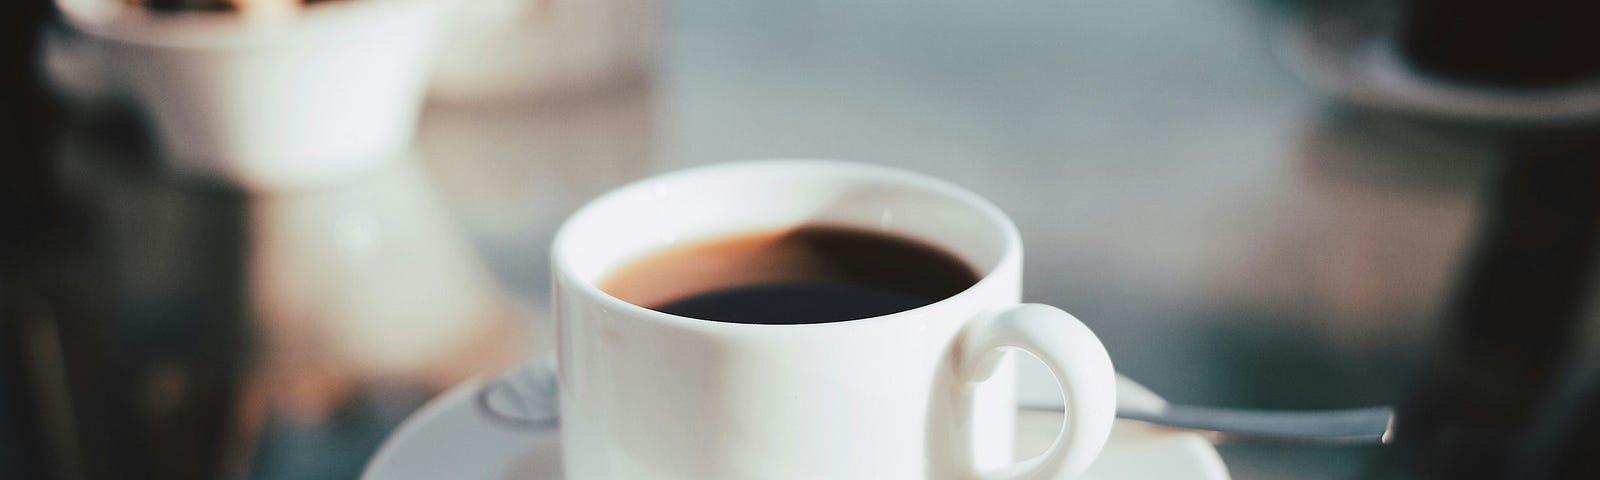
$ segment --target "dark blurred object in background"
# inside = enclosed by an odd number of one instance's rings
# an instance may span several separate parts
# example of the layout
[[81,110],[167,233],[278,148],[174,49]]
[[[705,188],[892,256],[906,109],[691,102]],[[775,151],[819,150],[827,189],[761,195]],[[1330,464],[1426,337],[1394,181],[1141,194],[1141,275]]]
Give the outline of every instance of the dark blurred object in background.
[[164,479],[328,480],[354,478],[390,430],[432,395],[479,372],[498,370],[515,359],[524,340],[520,319],[439,204],[423,167],[403,159],[334,187],[259,198],[216,185],[183,181],[156,171],[161,159],[146,139],[148,128],[126,111],[54,101],[43,80],[39,39],[56,17],[47,1],[1,2],[0,91],[5,92],[0,137],[0,480]]
[[42,180],[49,178],[50,143],[54,129],[55,112],[40,69],[39,50],[40,33],[53,14],[47,0],[17,0],[4,2],[0,12],[0,91],[6,100],[0,107],[0,160],[4,175],[0,175],[0,222],[33,228],[9,229],[0,240],[7,246],[38,228],[47,218],[44,202],[50,201],[51,184]]
[[1318,0],[1286,24],[1282,54],[1289,68],[1331,95],[1362,108],[1486,126],[1523,126],[1541,128],[1568,128],[1577,123],[1594,123],[1600,116],[1600,54],[1600,30],[1591,26],[1600,20],[1600,3],[1577,0],[1537,0],[1525,2],[1490,0]]
[[75,119],[62,124],[76,139],[57,148],[58,178],[51,181],[69,201],[49,212],[59,237],[13,250],[23,261],[6,269],[0,289],[10,338],[4,352],[20,374],[5,393],[18,401],[8,417],[29,420],[15,429],[22,443],[42,452],[29,479],[193,479],[312,480],[353,478],[390,430],[432,395],[477,373],[498,370],[518,357],[518,317],[441,213],[414,162],[404,162],[344,188],[253,198],[229,189],[188,184],[154,174],[115,152],[141,151],[135,127],[120,122],[94,128]]
[[31,400],[24,395],[24,370],[21,355],[23,329],[15,314],[21,308],[18,275],[27,259],[21,252],[29,246],[45,242],[49,235],[50,205],[53,201],[52,184],[41,180],[50,177],[49,149],[54,115],[38,69],[39,33],[52,14],[47,0],[14,0],[0,3],[0,93],[5,102],[0,103],[0,224],[8,226],[0,230],[0,478],[42,478],[43,464],[36,461],[45,453],[32,435],[40,419],[22,413],[32,411]]
[[1586,0],[1411,0],[1401,47],[1411,63],[1420,69],[1448,79],[1508,87],[1560,87],[1582,82],[1600,72],[1600,55],[1595,55],[1600,42],[1600,2]]
[[[83,166],[60,162],[60,137],[71,115],[51,102],[39,79],[36,37],[51,15],[45,2],[6,3],[29,8],[23,15],[0,15],[7,19],[28,18],[30,22],[5,31],[27,37],[8,38],[4,88],[23,104],[6,110],[4,157],[0,178],[5,180],[3,252],[0,265],[0,330],[6,441],[20,444],[0,460],[0,467],[27,479],[144,478],[198,479],[230,476],[229,467],[238,464],[238,380],[249,356],[243,277],[241,195],[215,190],[177,191],[136,202],[115,189],[82,187]],[[111,145],[135,139],[138,126],[97,124],[94,138]],[[131,166],[108,161],[104,167],[124,176]],[[137,142],[123,145],[126,151],[141,151]]]
[[1511,136],[1497,185],[1483,211],[1476,252],[1467,258],[1445,315],[1441,333],[1422,377],[1398,416],[1396,439],[1400,454],[1420,479],[1591,479],[1600,463],[1600,436],[1594,407],[1600,404],[1592,355],[1587,354],[1591,294],[1595,281],[1596,240],[1600,240],[1600,133],[1589,127],[1561,131],[1521,132]]

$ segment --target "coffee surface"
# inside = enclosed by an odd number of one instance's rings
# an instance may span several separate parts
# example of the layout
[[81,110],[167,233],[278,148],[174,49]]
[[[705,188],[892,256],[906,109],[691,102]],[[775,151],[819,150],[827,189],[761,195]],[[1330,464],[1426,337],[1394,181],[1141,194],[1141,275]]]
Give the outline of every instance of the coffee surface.
[[920,241],[868,230],[833,226],[806,226],[793,229],[736,235],[696,242],[650,254],[616,271],[599,284],[601,289],[630,303],[681,316],[725,322],[764,324],[800,324],[833,322],[878,316],[916,308],[953,296],[976,283],[979,276],[970,266],[954,255]]

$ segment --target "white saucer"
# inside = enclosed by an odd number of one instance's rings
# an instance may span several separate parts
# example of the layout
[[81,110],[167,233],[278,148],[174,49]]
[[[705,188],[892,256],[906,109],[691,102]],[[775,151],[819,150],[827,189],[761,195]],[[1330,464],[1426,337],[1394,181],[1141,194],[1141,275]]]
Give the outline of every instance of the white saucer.
[[[559,434],[556,427],[538,427],[508,419],[505,415],[492,412],[483,392],[489,381],[475,380],[461,384],[425,405],[396,430],[369,463],[362,478],[369,480],[455,479],[460,480],[492,479],[553,480],[562,478]],[[1230,477],[1218,453],[1208,441],[1196,434],[1163,431],[1137,423],[1118,421],[1105,451],[1082,479],[1087,480],[1154,480],[1226,480]],[[1060,414],[1041,412],[1020,412],[1017,445],[1021,451],[1042,451],[1053,439],[1060,421]]]

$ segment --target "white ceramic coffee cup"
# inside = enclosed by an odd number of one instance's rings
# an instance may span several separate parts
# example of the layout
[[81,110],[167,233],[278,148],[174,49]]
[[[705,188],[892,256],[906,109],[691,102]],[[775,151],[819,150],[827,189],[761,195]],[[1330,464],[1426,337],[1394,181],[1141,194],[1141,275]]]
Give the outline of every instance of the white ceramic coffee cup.
[[[1115,411],[1114,372],[1102,344],[1079,320],[1054,307],[1020,303],[1022,245],[1014,224],[994,205],[969,191],[930,177],[882,167],[820,160],[763,160],[695,168],[639,181],[604,195],[576,212],[558,232],[552,254],[557,316],[564,468],[570,479],[999,479],[1072,478],[1089,466],[1107,441]],[[621,266],[668,247],[731,234],[767,231],[808,224],[846,225],[916,238],[952,252],[983,272],[982,279],[966,291],[927,306],[883,316],[842,322],[788,325],[723,323],[671,315],[630,304],[601,291],[596,285]],[[1066,404],[1065,422],[1055,445],[1038,457],[1013,463],[1015,365],[1007,346],[1024,350],[1041,359],[1059,381]]]

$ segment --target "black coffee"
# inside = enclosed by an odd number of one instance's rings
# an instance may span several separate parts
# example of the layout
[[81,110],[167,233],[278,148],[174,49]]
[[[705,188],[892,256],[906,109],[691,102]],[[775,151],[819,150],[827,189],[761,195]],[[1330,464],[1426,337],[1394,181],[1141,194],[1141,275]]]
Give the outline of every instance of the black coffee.
[[1402,4],[1409,5],[1400,47],[1407,60],[1420,70],[1446,78],[1499,86],[1532,88],[1568,86],[1591,80],[1600,72],[1600,57],[1593,53],[1600,38],[1600,29],[1594,25],[1600,18],[1600,3],[1592,0],[1411,0]]
[[823,323],[872,317],[917,308],[952,296],[975,284],[980,276],[962,260],[940,249],[915,240],[861,229],[830,226],[807,226],[794,229],[740,235],[700,242],[653,254],[614,273],[600,284],[604,291],[629,302],[667,313],[700,319],[740,323],[769,324]]

